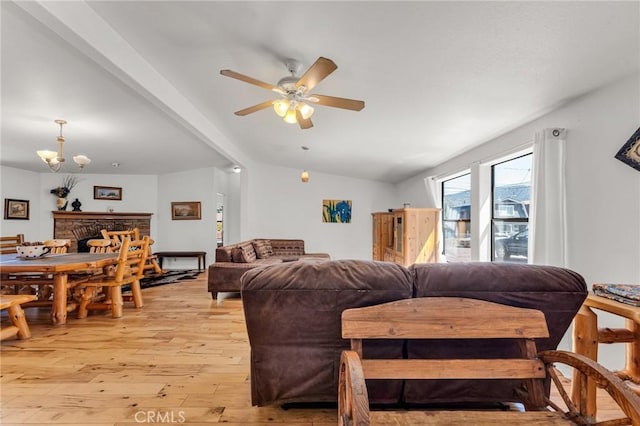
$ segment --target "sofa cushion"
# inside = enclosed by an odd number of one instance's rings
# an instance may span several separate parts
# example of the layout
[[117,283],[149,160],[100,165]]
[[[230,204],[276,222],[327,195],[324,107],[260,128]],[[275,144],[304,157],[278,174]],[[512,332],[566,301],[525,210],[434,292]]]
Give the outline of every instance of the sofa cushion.
[[248,263],[245,259],[244,253],[242,249],[239,247],[235,247],[231,249],[231,261],[235,263]]
[[252,242],[257,258],[260,259],[271,257],[273,254],[273,249],[270,240],[266,239],[257,239]]
[[257,258],[253,246],[249,241],[245,243],[240,243],[237,247],[232,249],[232,258],[233,262],[240,263],[250,263],[254,262]]
[[[586,296],[587,288],[584,279],[576,272],[558,267],[509,263],[471,262],[467,263],[452,263],[414,264],[409,269],[414,275],[414,297],[461,297],[482,300],[519,307],[537,309],[544,312],[549,331],[550,338],[536,339],[537,350],[542,351],[556,348]],[[408,404],[427,401],[436,403],[447,402],[454,398],[458,401],[512,401],[517,400],[514,390],[523,386],[523,382],[518,380],[476,381],[471,386],[469,381],[459,380],[436,380],[432,381],[406,381],[403,398]],[[505,342],[485,340],[408,340],[406,348],[408,358],[475,357],[479,354],[487,358],[502,358],[514,356],[519,353],[520,348]]]
[[298,239],[270,239],[270,240],[274,255],[285,256],[300,256],[305,254],[305,247],[304,240]]

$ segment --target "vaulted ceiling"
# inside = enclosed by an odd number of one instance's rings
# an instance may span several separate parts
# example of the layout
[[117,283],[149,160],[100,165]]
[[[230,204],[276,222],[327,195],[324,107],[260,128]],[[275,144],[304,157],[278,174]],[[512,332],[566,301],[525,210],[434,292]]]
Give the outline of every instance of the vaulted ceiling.
[[[35,156],[35,149],[54,149],[59,128],[53,121],[61,117],[69,122],[64,129],[66,158],[82,152],[94,160],[87,171],[93,173],[163,173],[210,166],[225,168],[254,161],[366,179],[397,182],[464,152],[601,86],[640,71],[640,2],[468,2],[330,1],[324,2],[114,1],[1,2],[2,70],[2,164],[42,172],[47,167]],[[364,100],[366,107],[360,112],[317,106],[313,117],[314,127],[307,130],[283,122],[270,107],[241,118],[233,112],[278,97],[274,92],[219,75],[220,69],[230,69],[271,84],[288,74],[285,64],[288,57],[301,61],[303,72],[320,56],[332,59],[339,68],[316,86],[314,93]]]

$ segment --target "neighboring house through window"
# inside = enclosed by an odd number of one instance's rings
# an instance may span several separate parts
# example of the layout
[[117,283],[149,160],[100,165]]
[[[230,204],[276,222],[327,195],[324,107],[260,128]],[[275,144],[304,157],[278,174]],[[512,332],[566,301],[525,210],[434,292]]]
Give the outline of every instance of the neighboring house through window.
[[471,261],[471,177],[470,172],[460,176],[442,181],[442,203],[443,249],[443,253],[448,262],[452,262]]
[[488,160],[472,163],[469,169],[437,178],[428,178],[439,183],[429,191],[434,194],[439,193],[436,204],[441,203],[441,240],[443,259],[447,262],[486,261],[529,263],[529,223],[531,210],[533,153],[531,149],[525,148],[511,154]]
[[531,198],[531,180],[532,154],[528,154],[495,164],[491,167],[492,177],[492,238],[493,256],[492,260],[527,263],[528,259],[528,243],[529,217]]

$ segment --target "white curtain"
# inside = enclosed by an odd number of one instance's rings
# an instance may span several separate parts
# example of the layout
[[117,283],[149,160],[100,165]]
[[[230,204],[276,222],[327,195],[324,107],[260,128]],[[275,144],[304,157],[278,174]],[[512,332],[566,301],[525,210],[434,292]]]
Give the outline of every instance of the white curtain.
[[444,241],[443,241],[442,218],[442,207],[441,186],[437,176],[429,176],[424,179],[427,195],[428,206],[441,209],[439,217],[439,222],[437,228],[439,245],[438,250],[440,254],[440,262],[447,262],[443,252],[443,247]]
[[429,207],[437,208],[441,208],[442,200],[440,194],[440,188],[438,180],[435,176],[430,176],[424,179],[427,195],[427,200],[429,204]]
[[558,128],[540,130],[536,133],[533,148],[532,190],[531,207],[529,222],[529,263],[567,267],[567,238],[565,157],[566,129]]

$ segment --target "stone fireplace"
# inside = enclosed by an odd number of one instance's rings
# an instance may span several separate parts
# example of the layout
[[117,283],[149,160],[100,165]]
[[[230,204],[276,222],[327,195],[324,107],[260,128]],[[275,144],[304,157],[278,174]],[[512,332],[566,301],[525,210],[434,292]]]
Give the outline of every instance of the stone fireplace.
[[124,213],[57,211],[53,211],[54,227],[54,238],[59,239],[67,239],[71,241],[71,246],[68,252],[77,252],[88,251],[86,241],[93,238],[103,238],[100,232],[102,229],[113,230],[125,230],[139,228],[141,236],[150,235],[150,224],[152,213]]

